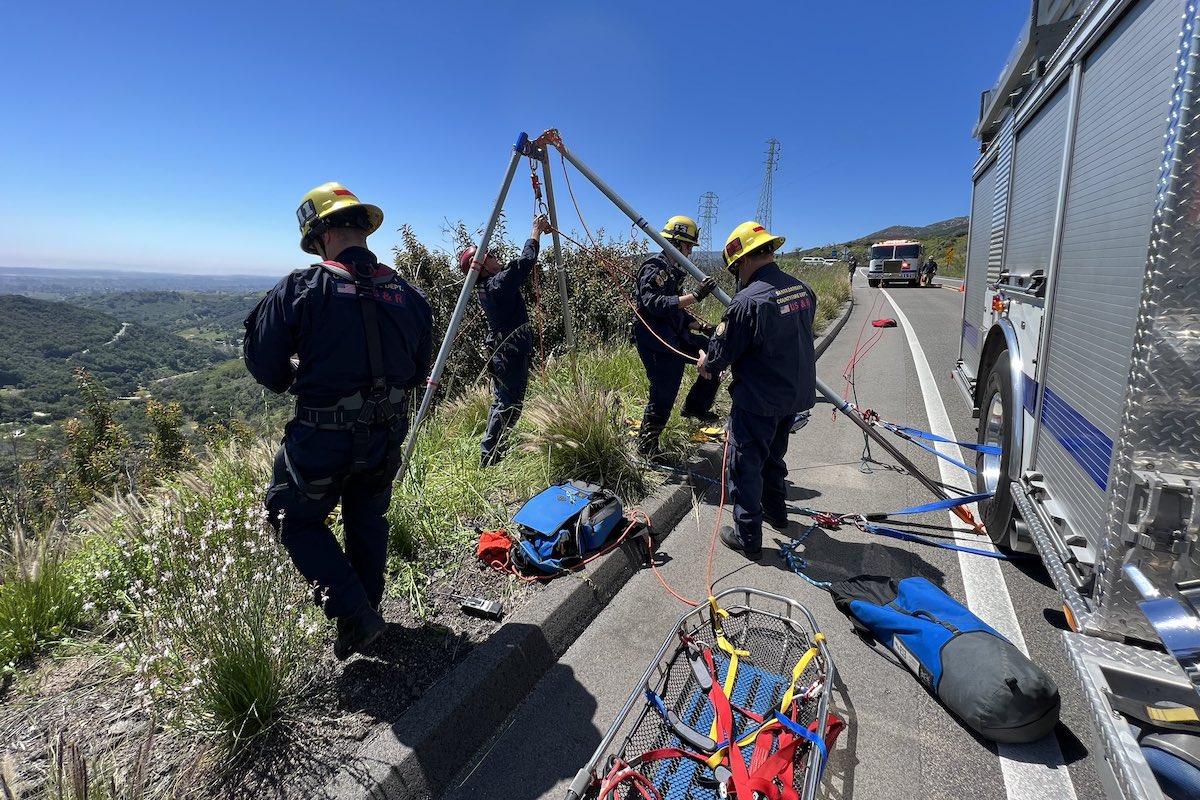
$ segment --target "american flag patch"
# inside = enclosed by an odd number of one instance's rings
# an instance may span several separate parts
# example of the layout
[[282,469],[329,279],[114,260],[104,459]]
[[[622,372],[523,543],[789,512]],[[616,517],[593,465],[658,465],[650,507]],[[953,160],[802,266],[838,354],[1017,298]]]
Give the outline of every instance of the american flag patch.
[[356,295],[356,289],[353,284],[342,282],[338,282],[336,286],[336,292],[340,294]]

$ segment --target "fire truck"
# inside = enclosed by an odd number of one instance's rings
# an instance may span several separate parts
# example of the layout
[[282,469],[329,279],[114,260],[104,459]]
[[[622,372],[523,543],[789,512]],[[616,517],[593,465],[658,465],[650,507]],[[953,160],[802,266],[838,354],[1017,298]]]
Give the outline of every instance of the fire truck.
[[975,163],[959,360],[952,375],[979,421],[978,442],[999,446],[999,453],[977,456],[977,487],[994,495],[979,507],[990,536],[1003,549],[1038,552],[1060,593],[1070,630],[1062,632],[1063,645],[1091,713],[1097,769],[1111,798],[1159,798],[1182,791],[1170,781],[1200,775],[1200,412],[1200,98],[1198,92],[1197,0],[1034,0],[1027,23],[995,85],[982,94],[976,134],[981,153]]
[[920,267],[923,261],[924,249],[919,241],[903,239],[881,241],[872,245],[869,250],[868,283],[871,288],[892,282],[907,282],[909,286],[918,286]]

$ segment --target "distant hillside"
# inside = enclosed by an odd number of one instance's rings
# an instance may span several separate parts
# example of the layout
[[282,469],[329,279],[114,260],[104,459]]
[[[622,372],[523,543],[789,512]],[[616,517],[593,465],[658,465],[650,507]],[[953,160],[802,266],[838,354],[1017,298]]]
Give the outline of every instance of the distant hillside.
[[916,239],[966,235],[968,231],[969,217],[964,216],[949,219],[921,227],[903,226],[893,226],[871,233],[859,239],[876,241],[880,240],[905,238]]
[[49,300],[61,300],[110,292],[122,292],[144,290],[161,290],[211,292],[244,292],[255,291],[263,293],[277,282],[282,275],[268,276],[234,275],[199,275],[92,269],[61,269],[0,266],[0,294],[16,294]]
[[104,313],[123,321],[136,322],[177,334],[189,339],[201,339],[231,347],[237,346],[242,334],[242,322],[254,306],[264,295],[264,291],[233,292],[140,291],[132,291],[74,297],[67,302]]
[[0,295],[0,422],[24,419],[36,411],[58,420],[74,413],[79,404],[72,371],[79,366],[94,374],[114,396],[134,394],[138,388],[158,378],[199,369],[234,356],[219,354],[212,346],[190,342],[174,334],[130,320],[122,319],[71,305],[34,299],[17,295]]

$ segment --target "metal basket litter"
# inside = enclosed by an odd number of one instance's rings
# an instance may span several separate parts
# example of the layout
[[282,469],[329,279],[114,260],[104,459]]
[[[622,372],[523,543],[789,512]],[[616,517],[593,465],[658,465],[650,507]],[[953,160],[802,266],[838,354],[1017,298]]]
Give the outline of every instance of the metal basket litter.
[[[834,667],[814,616],[803,606],[788,598],[751,588],[735,588],[722,592],[710,601],[682,615],[586,766],[580,770],[566,795],[567,800],[583,798],[661,798],[665,800],[708,800],[733,791],[729,751],[716,726],[718,702],[706,691],[704,671],[717,678],[718,689],[730,707],[734,739],[747,770],[761,779],[767,768],[771,785],[759,793],[766,797],[813,798],[826,760],[825,743],[842,723],[828,713]],[[711,749],[701,749],[706,740]]]

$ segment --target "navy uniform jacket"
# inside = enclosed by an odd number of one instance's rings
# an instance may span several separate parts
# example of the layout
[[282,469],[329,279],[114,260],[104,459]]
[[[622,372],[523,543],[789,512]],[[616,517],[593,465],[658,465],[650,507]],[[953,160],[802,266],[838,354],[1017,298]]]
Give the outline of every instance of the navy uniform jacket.
[[729,391],[736,407],[763,416],[785,416],[809,409],[815,404],[815,359],[813,336],[816,296],[808,286],[771,263],[758,269],[749,283],[735,295],[708,347],[705,371],[713,374],[731,367],[733,379]]
[[478,299],[489,324],[488,347],[496,347],[502,343],[508,348],[516,348],[512,352],[527,354],[532,352],[532,337],[526,305],[521,293],[521,288],[536,264],[539,252],[539,241],[530,238],[525,244],[520,257],[495,275],[479,281]]
[[637,346],[657,352],[672,353],[665,343],[686,353],[689,348],[688,342],[691,336],[688,326],[694,318],[679,306],[679,298],[683,293],[684,283],[687,273],[664,252],[653,256],[643,263],[637,275],[636,302],[638,315],[634,316],[633,329]]
[[[256,381],[277,394],[289,390],[304,406],[325,407],[371,385],[371,375],[363,321],[354,283],[318,264],[291,272],[266,294],[244,322],[246,330],[243,346],[246,365]],[[375,263],[373,281],[384,368],[389,386],[410,388],[420,385],[429,374],[433,350],[431,309],[425,296],[388,268],[378,264],[373,254],[362,248],[349,248],[338,256],[345,260],[357,254],[361,263]],[[299,355],[299,365],[294,370],[290,362],[291,355]]]

